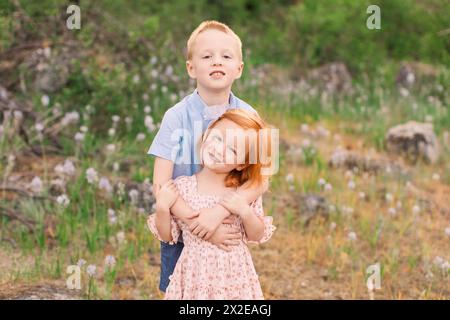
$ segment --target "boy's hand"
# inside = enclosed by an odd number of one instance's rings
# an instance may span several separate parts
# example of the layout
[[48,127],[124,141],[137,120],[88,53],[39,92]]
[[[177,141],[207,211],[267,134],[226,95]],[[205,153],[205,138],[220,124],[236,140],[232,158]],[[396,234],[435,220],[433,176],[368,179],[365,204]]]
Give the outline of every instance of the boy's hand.
[[206,208],[201,210],[199,216],[190,226],[190,231],[195,235],[205,240],[208,240],[216,230],[222,222],[222,217],[215,214],[213,208]]
[[220,248],[226,251],[231,251],[231,246],[239,245],[239,242],[242,238],[241,232],[238,228],[234,227],[231,228],[222,223],[213,234],[208,241]]
[[173,181],[174,180],[169,180],[161,186],[158,190],[156,194],[156,205],[157,211],[169,211],[172,206],[175,202],[178,197],[178,190]]
[[248,211],[249,205],[247,204],[247,200],[241,195],[237,192],[231,191],[225,196],[224,196],[220,202],[220,204],[233,214],[239,216],[244,213]]

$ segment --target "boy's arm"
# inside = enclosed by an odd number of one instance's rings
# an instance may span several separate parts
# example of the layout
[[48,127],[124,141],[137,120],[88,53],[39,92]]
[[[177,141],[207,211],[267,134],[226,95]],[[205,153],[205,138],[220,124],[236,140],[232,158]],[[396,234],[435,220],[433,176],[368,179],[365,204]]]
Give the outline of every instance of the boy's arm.
[[[172,161],[157,157],[156,156],[154,164],[153,185],[153,189],[156,197],[157,197],[157,193],[162,185],[169,180],[172,179],[174,165]],[[190,206],[188,206],[182,197],[178,197],[176,201],[170,210],[173,215],[179,218],[186,223],[191,222],[187,220],[197,215]]]
[[[230,212],[225,208],[219,204],[212,208],[202,209],[198,218],[190,225],[190,229],[194,235],[204,239],[204,240],[208,240],[216,230],[218,226],[222,223],[222,221],[230,215]],[[256,187],[250,187],[248,182],[238,188],[237,192],[246,199],[248,205],[254,201],[261,195],[268,190],[269,183],[268,178],[264,178],[263,183]]]

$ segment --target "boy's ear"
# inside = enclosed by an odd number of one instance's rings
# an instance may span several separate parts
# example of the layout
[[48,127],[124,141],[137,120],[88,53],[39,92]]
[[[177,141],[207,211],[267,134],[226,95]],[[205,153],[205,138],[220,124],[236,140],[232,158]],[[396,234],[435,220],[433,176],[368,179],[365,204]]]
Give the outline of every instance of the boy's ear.
[[190,78],[195,79],[196,79],[196,76],[195,69],[191,61],[189,60],[187,60],[186,63],[186,68]]
[[241,77],[244,66],[244,62],[241,62],[241,63],[238,69],[239,69],[238,75],[237,75],[236,79],[239,79]]

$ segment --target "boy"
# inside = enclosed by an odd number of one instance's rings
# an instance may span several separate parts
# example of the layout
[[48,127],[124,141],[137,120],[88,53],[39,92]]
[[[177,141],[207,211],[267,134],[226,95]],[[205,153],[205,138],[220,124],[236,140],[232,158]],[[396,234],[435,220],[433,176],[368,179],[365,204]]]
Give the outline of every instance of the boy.
[[[256,112],[251,106],[234,96],[231,90],[233,82],[241,76],[243,68],[242,55],[242,45],[238,36],[226,25],[216,21],[203,21],[192,33],[187,43],[187,56],[186,67],[190,77],[196,79],[197,87],[194,92],[166,111],[159,130],[153,141],[148,153],[155,156],[153,180],[154,192],[157,200],[158,189],[170,180],[182,175],[190,176],[201,170],[196,150],[198,141],[210,122],[216,119],[228,109],[233,108],[242,108],[249,111]],[[171,213],[186,222],[195,235],[216,245],[225,250],[229,250],[229,246],[234,245],[240,237],[237,230],[224,227],[222,223],[229,222],[230,212],[220,205],[210,209],[204,209],[196,213],[179,197],[171,208]],[[169,283],[169,277],[172,273],[183,248],[183,243],[170,244],[161,242],[161,263],[160,288],[164,293]],[[243,186],[237,190],[250,204],[269,188],[267,180],[262,187],[251,187]],[[156,226],[161,225],[161,217],[156,216]]]

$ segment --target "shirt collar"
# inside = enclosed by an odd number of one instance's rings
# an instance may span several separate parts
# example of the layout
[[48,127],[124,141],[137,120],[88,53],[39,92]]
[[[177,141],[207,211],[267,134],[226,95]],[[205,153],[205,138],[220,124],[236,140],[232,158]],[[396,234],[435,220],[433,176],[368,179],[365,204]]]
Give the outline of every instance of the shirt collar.
[[236,98],[230,90],[229,104],[222,106],[208,106],[204,101],[199,94],[197,89],[195,89],[192,95],[193,99],[193,103],[196,108],[200,111],[201,115],[204,120],[214,120],[221,116],[223,113],[229,109],[237,108],[237,103]]

